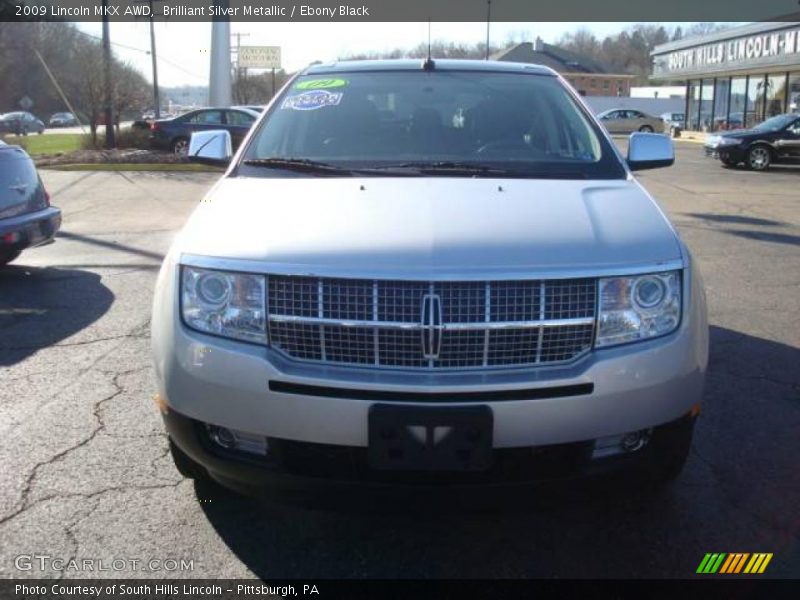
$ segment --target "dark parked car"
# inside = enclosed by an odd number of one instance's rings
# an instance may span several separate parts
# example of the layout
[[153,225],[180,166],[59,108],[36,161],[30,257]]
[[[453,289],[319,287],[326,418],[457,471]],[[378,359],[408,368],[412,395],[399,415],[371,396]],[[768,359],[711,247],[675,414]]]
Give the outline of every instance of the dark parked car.
[[211,108],[195,110],[171,119],[163,119],[155,121],[151,124],[150,142],[153,147],[172,151],[176,154],[186,155],[192,132],[224,129],[230,133],[234,148],[239,145],[260,114],[248,108],[236,108]]
[[800,114],[786,114],[773,117],[749,129],[708,136],[704,146],[706,155],[718,157],[724,165],[732,167],[742,163],[754,170],[764,170],[774,163],[800,162]]
[[49,120],[49,127],[53,128],[56,127],[70,127],[78,125],[77,119],[73,113],[67,112],[60,112],[52,115]]
[[266,105],[245,105],[241,106],[236,106],[232,108],[243,108],[251,110],[256,112],[260,114],[262,112],[266,109]]
[[48,243],[52,241],[61,223],[61,209],[50,206],[49,197],[43,185],[32,160],[24,150],[17,146],[0,144],[0,266],[4,265],[18,257],[23,249]]
[[12,133],[18,135],[27,135],[28,133],[35,132],[39,134],[43,133],[45,129],[44,123],[32,114],[28,112],[19,111],[3,114],[0,118],[0,133]]

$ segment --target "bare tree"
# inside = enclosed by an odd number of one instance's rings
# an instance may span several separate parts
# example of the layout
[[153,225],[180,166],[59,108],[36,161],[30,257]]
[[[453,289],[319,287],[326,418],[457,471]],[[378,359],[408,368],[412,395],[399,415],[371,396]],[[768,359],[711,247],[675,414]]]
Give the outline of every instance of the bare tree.
[[563,47],[581,55],[595,57],[600,49],[600,43],[592,32],[585,28],[580,28],[574,32],[564,34],[557,43],[557,45]]
[[[271,72],[263,72],[234,78],[233,85],[233,97],[235,102],[240,105],[255,104],[266,104],[271,98],[273,94],[272,85],[272,77]],[[275,77],[275,93],[285,83],[289,76],[283,69],[276,70]]]

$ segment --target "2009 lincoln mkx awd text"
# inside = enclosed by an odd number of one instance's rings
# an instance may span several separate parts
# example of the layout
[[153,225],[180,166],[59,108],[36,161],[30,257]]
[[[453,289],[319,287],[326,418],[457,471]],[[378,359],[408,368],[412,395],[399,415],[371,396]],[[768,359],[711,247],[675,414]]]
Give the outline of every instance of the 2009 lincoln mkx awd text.
[[536,481],[545,477],[582,475],[617,467],[656,482],[675,478],[686,459],[701,398],[708,353],[708,333],[704,291],[695,261],[662,211],[631,172],[673,164],[672,141],[664,135],[634,133],[624,158],[575,92],[550,68],[489,62],[431,60],[348,62],[311,66],[285,85],[231,159],[229,135],[222,130],[195,134],[189,150],[194,159],[229,163],[228,170],[198,206],[165,258],[157,283],[152,320],[152,340],[161,407],[176,464],[184,475],[215,480],[238,490],[313,485],[481,485]]

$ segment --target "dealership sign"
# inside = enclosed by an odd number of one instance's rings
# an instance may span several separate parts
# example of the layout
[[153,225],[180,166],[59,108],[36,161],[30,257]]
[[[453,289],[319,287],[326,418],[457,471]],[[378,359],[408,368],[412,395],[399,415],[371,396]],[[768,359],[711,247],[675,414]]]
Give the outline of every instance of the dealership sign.
[[278,46],[241,46],[238,51],[238,67],[246,68],[279,69],[281,66],[281,48]]
[[674,51],[656,57],[654,75],[680,74],[686,72],[731,69],[746,67],[752,64],[766,64],[782,62],[795,55],[800,63],[800,28],[781,31],[764,33],[741,38],[722,41]]

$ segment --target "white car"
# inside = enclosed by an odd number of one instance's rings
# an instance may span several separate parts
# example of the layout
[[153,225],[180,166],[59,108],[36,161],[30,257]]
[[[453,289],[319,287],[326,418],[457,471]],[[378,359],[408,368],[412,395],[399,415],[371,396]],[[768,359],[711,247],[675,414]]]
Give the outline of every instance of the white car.
[[637,181],[631,171],[673,164],[672,140],[663,135],[634,133],[625,160],[580,99],[551,69],[496,61],[358,61],[311,66],[289,82],[259,119],[232,159],[230,134],[221,130],[194,133],[188,154],[197,161],[229,162],[228,170],[198,206],[164,260],[155,289],[151,334],[161,408],[177,467],[188,476],[213,479],[239,491],[302,485],[476,485],[537,480],[555,472],[566,477],[614,468],[629,469],[649,480],[665,481],[677,475],[686,459],[700,406],[708,352],[705,296],[696,263],[657,203]]

